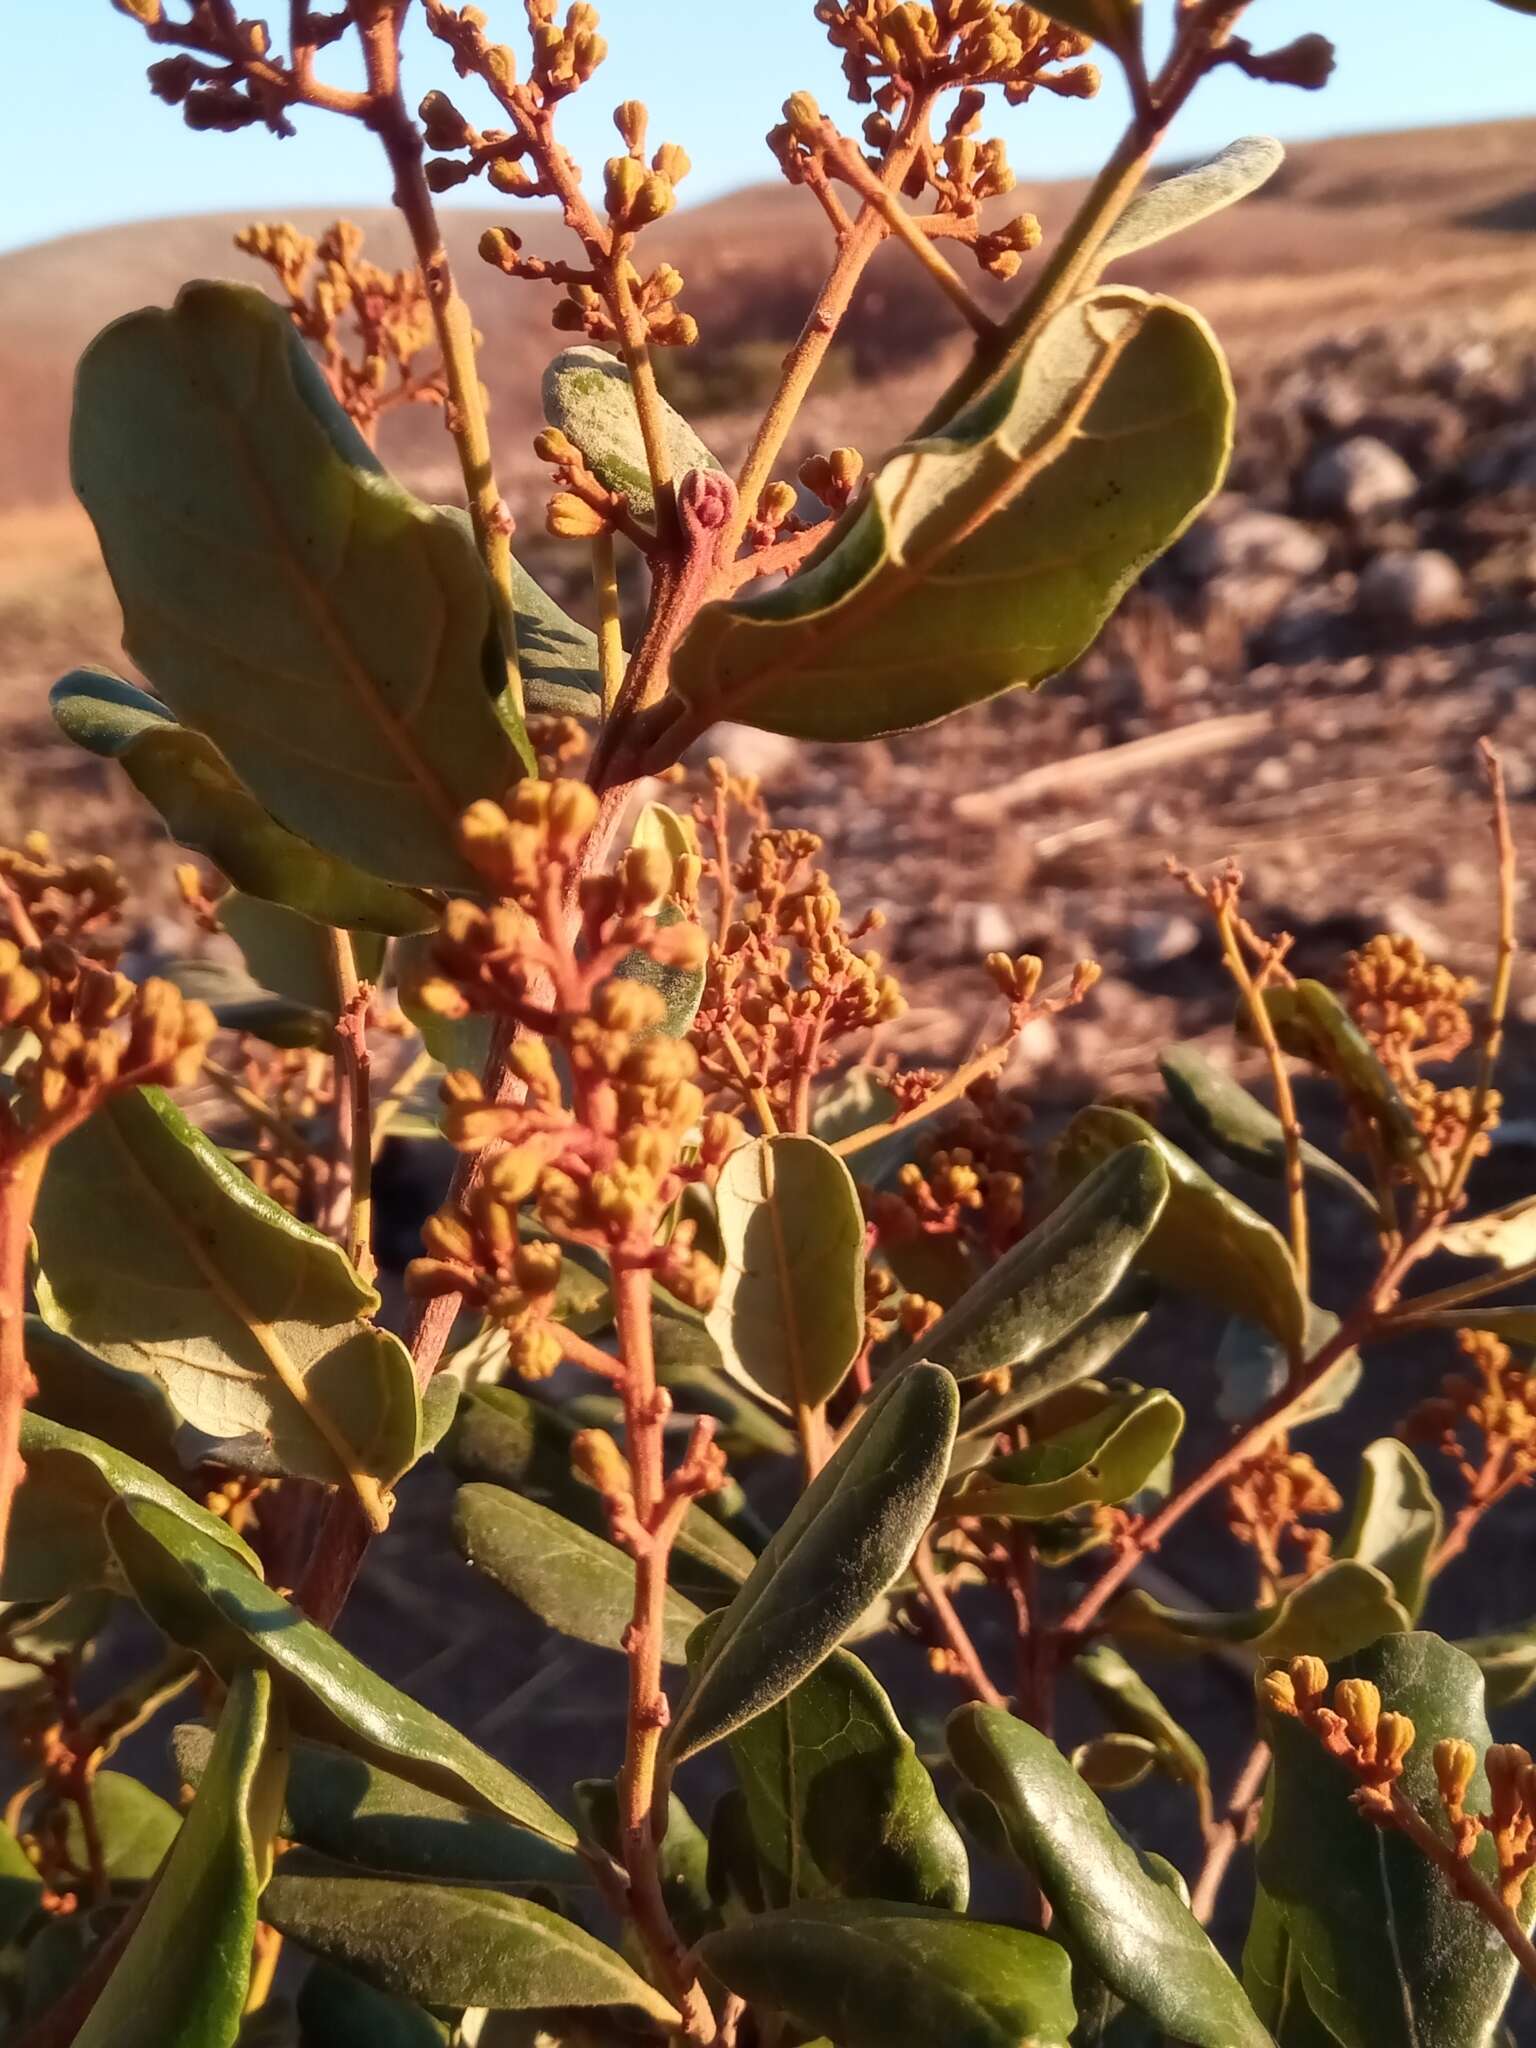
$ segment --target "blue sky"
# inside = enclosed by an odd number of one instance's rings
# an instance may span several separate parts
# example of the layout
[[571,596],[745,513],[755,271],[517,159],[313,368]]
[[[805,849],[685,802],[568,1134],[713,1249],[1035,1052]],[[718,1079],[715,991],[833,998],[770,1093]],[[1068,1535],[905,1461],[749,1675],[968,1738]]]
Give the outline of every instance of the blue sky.
[[[299,136],[281,144],[263,133],[197,136],[149,95],[142,76],[147,50],[140,30],[103,0],[0,1],[0,67],[8,101],[0,132],[0,249],[140,217],[184,211],[358,205],[388,196],[377,146],[352,122],[301,112]],[[1536,20],[1475,0],[1305,0],[1256,0],[1246,23],[1252,40],[1266,48],[1316,28],[1334,35],[1340,54],[1335,80],[1321,95],[1260,86],[1226,70],[1205,84],[1170,147],[1181,158],[1218,147],[1237,133],[1267,130],[1286,138],[1536,113]],[[841,104],[837,67],[807,0],[601,0],[610,59],[591,86],[566,107],[565,134],[580,161],[593,171],[613,148],[609,111],[621,97],[640,96],[653,107],[653,138],[684,142],[696,165],[682,197],[699,201],[771,173],[761,139],[788,91],[807,86],[835,113]],[[1021,183],[1092,169],[1121,125],[1125,103],[1112,61],[1106,61],[1106,87],[1097,102],[1061,104],[1040,95],[1030,107],[999,116]],[[413,88],[454,84],[430,38],[416,32],[407,52]],[[483,0],[510,40],[523,15],[518,0]],[[462,97],[471,120],[488,116],[467,86]]]

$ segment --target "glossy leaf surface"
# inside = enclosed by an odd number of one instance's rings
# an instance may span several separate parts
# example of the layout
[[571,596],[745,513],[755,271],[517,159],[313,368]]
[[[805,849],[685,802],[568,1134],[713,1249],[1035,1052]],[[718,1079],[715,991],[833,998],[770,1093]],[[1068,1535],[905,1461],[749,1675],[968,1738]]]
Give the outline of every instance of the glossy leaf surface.
[[1389,1578],[1399,1601],[1413,1621],[1419,1616],[1427,1592],[1429,1564],[1443,1535],[1444,1514],[1422,1465],[1410,1449],[1396,1438],[1386,1437],[1369,1444],[1361,1455],[1358,1488],[1347,1529],[1334,1545],[1335,1557],[1358,1559],[1381,1570]]
[[[1455,1896],[1439,1870],[1406,1838],[1365,1824],[1350,1799],[1357,1780],[1299,1720],[1265,1714],[1265,1729],[1274,1751],[1273,1783],[1257,1850],[1259,1876],[1292,1941],[1308,2003],[1345,2048],[1481,2048],[1492,2041],[1513,1981],[1515,1961],[1493,1928]],[[1332,1680],[1361,1676],[1379,1687],[1384,1706],[1410,1716],[1417,1733],[1400,1781],[1402,1791],[1421,1811],[1435,1816],[1440,1805],[1431,1753],[1440,1737],[1464,1737],[1481,1756],[1489,1742],[1480,1673],[1472,1660],[1431,1634],[1391,1636],[1329,1669]],[[1464,1802],[1469,1811],[1488,1811],[1487,1783],[1480,1761]],[[1485,1878],[1494,1866],[1492,1842],[1485,1836],[1472,1854]]]
[[705,1968],[750,2003],[789,2014],[803,2029],[825,2033],[843,2048],[888,2048],[896,2041],[943,2043],[948,2048],[1065,2048],[1075,2019],[1065,1952],[1040,1936],[932,1910],[868,1902],[843,1902],[770,1913],[706,1937],[698,1949]]
[[249,1981],[259,1893],[271,1866],[271,1847],[281,1806],[286,1761],[281,1717],[268,1673],[248,1668],[233,1676],[206,1773],[142,1918],[76,2039],[77,2048],[230,2048],[238,2032]]
[[[1159,1067],[1171,1098],[1194,1129],[1213,1146],[1247,1168],[1275,1180],[1283,1179],[1287,1167],[1284,1128],[1278,1116],[1190,1044],[1172,1047],[1159,1058]],[[1305,1169],[1319,1179],[1348,1194],[1375,1216],[1375,1200],[1353,1175],[1316,1146],[1304,1140],[1301,1153]]]
[[107,1531],[120,1567],[137,1600],[162,1632],[196,1652],[223,1678],[252,1661],[267,1667],[282,1690],[294,1730],[351,1752],[441,1796],[496,1812],[564,1847],[574,1847],[574,1829],[536,1793],[444,1721],[383,1681],[225,1551],[154,1504],[115,1503],[107,1512]]
[[966,1475],[945,1498],[945,1514],[1031,1521],[1049,1520],[1083,1506],[1125,1501],[1141,1490],[1177,1443],[1184,1426],[1184,1408],[1165,1390],[1132,1388],[1105,1396],[1084,1419],[1015,1452],[993,1458]]
[[950,1751],[962,1774],[1000,1813],[1016,1853],[1032,1868],[1075,1945],[1097,1976],[1125,2001],[1147,2013],[1174,2039],[1202,2048],[1270,2048],[1269,2039],[1237,1982],[1189,1909],[1171,1890],[1148,1875],[1134,1851],[1123,1841],[1097,1798],[1046,1735],[1001,1710],[968,1705],[952,1716],[946,1729]]
[[931,1779],[884,1691],[867,1668],[847,1651],[836,1651],[780,1703],[733,1733],[728,1745],[746,1804],[747,1820],[768,1903],[777,1906],[833,1897],[881,1899],[964,1911],[969,1891],[969,1867],[963,1844],[938,1799]]
[[[357,1755],[329,1745],[301,1740],[292,1745],[279,1834],[337,1861],[401,1875],[498,1885],[590,1885],[591,1873],[578,1857],[541,1836],[475,1806],[434,1793]],[[212,1730],[195,1722],[176,1728],[172,1747],[182,1780],[195,1786],[204,1775],[213,1741]]]
[[144,1465],[103,1442],[29,1412],[22,1417],[20,1447],[27,1477],[16,1497],[8,1536],[0,1595],[13,1600],[49,1600],[90,1588],[114,1586],[115,1564],[102,1518],[113,1499],[152,1503],[186,1523],[203,1540],[224,1549],[251,1571],[259,1569],[255,1555],[223,1518],[212,1515],[194,1502],[160,1471]]
[[1350,1654],[1386,1635],[1406,1631],[1412,1623],[1385,1572],[1353,1559],[1338,1558],[1273,1603],[1232,1613],[1174,1611],[1137,1588],[1124,1596],[1109,1609],[1109,1626],[1118,1637],[1190,1647],[1216,1640],[1240,1644],[1263,1656],[1280,1657],[1307,1654],[1328,1658]]

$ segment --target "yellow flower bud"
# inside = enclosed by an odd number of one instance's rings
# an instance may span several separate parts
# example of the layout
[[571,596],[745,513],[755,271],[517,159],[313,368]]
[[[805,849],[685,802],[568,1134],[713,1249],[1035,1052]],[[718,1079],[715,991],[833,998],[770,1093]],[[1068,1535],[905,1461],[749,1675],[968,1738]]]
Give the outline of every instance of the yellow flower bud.
[[1357,1743],[1368,1744],[1375,1738],[1381,1714],[1381,1696],[1378,1688],[1368,1680],[1348,1679],[1339,1682],[1334,1689],[1334,1706],[1352,1737]]
[[1459,1816],[1476,1770],[1477,1758],[1473,1744],[1461,1738],[1443,1738],[1434,1745],[1433,1763],[1441,1799],[1452,1818]]
[[1325,1695],[1329,1681],[1328,1667],[1321,1659],[1311,1656],[1302,1656],[1291,1660],[1287,1668],[1293,1684],[1299,1707],[1304,1712],[1319,1702]]
[[546,529],[554,537],[572,539],[591,539],[608,531],[608,522],[602,514],[572,492],[559,492],[549,500],[546,512]]
[[1274,1670],[1260,1675],[1257,1684],[1257,1689],[1261,1702],[1275,1712],[1294,1716],[1297,1712],[1296,1688],[1287,1671]]
[[1403,1762],[1416,1741],[1416,1728],[1411,1718],[1399,1712],[1388,1711],[1381,1714],[1376,1730],[1376,1754],[1378,1763],[1396,1776],[1400,1773]]

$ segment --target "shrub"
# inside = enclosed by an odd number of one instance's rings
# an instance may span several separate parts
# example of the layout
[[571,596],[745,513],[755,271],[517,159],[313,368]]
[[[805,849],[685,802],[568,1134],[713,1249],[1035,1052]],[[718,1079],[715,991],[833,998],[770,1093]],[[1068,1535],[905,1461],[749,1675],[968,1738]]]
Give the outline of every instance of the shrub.
[[[1240,0],[1185,3],[1153,76],[1135,1],[818,0],[864,122],[860,141],[795,92],[769,146],[833,228],[832,265],[735,478],[659,395],[653,354],[698,340],[677,270],[647,253],[689,164],[628,100],[595,198],[557,137],[559,107],[605,60],[595,9],[528,0],[525,45],[496,44],[481,10],[425,0],[420,12],[488,128],[435,89],[410,113],[398,67],[404,0],[292,11],[289,48],[218,0],[117,0],[158,48],[151,84],[198,129],[288,128],[299,111],[361,120],[380,138],[419,263],[385,274],[343,222],[318,243],[271,224],[241,237],[282,295],[206,282],[106,330],[80,365],[72,457],[149,691],[97,670],[64,677],[52,708],[70,738],[116,763],[196,860],[178,871],[191,921],[237,946],[136,983],[118,970],[122,877],[33,836],[0,856],[0,1512],[11,1725],[27,1770],[3,1831],[4,1995],[23,2043],[686,2042],[701,2044],[1434,2044],[1492,2042],[1528,1942],[1536,1767],[1485,1720],[1536,1674],[1533,1626],[1457,1646],[1417,1627],[1433,1579],[1536,1468],[1535,1310],[1496,1301],[1534,1271],[1530,1202],[1469,1215],[1469,1181],[1488,1146],[1513,947],[1513,848],[1497,758],[1488,753],[1500,941],[1491,994],[1388,935],[1311,981],[1246,914],[1238,870],[1182,878],[1214,930],[1273,1108],[1189,1045],[1165,1053],[1167,1097],[1204,1154],[1280,1190],[1283,1231],[1129,1107],[1086,1107],[1041,1163],[999,1078],[1020,1032],[1086,995],[1097,970],[992,954],[1000,1027],[950,1074],[860,1058],[903,992],[819,865],[815,835],[774,827],[752,782],[715,763],[670,805],[629,800],[721,718],[839,742],[903,731],[1061,669],[1219,486],[1231,444],[1232,385],[1198,313],[1104,277],[1110,264],[1261,185],[1280,153],[1262,138],[1140,192],[1148,159],[1190,92],[1217,66],[1311,88],[1330,67],[1321,37],[1263,53],[1237,35]],[[429,1454],[459,1475],[451,1532],[468,1563],[556,1631],[613,1652],[627,1739],[577,1785],[536,1788],[345,1651],[330,1632],[403,1480]],[[431,196],[473,179],[562,209],[570,257],[529,257],[511,227],[481,241],[492,269],[551,289],[563,347],[544,383],[549,533],[590,561],[596,631],[567,616],[513,558],[464,303],[439,238]],[[871,255],[889,240],[974,329],[970,363],[889,455],[831,447],[783,479],[777,459]],[[1001,320],[981,309],[950,253],[1007,282],[1040,238],[982,121],[988,98],[1094,92],[1090,34],[1127,73],[1133,120],[1081,210]],[[1435,1399],[1359,1451],[1351,1511],[1296,1439],[1344,1406],[1383,1344],[1408,1330],[1454,1332],[1464,1360]],[[404,1129],[458,1161],[407,1272],[408,1336],[381,1321],[373,1179],[379,1145]],[[1174,1648],[1254,1670],[1249,1759],[1228,1787],[1131,1659]],[[1149,1313],[1192,1332],[1191,1303],[1219,1311],[1223,1446],[1191,1463],[1174,1394],[1123,1376]],[[1136,1582],[1166,1536],[1202,1503],[1222,1505],[1254,1592],[1237,1611],[1186,1611]],[[469,516],[412,499],[372,449],[387,413],[437,404],[462,462]],[[1183,1788],[1204,1842],[1192,1880],[1121,1832],[1105,1803],[1152,1772]],[[942,1754],[922,1754],[864,1656],[911,1654],[954,1691]],[[182,1813],[109,1764],[123,1736],[175,1699]],[[136,1609],[166,1648],[93,1705],[81,1688],[93,1648]],[[1203,1931],[1234,1857],[1252,1849],[1259,1887],[1239,1975]],[[1370,1276],[1353,1300],[1315,1301],[1309,1243],[1318,1224],[1357,1243]],[[1296,1072],[1332,1095],[1350,1164],[1303,1133]],[[1096,1704],[1103,1730],[1065,1754],[1050,1734],[1064,1689]],[[625,653],[616,549],[644,563],[649,605]],[[1473,1277],[1414,1292],[1414,1269],[1434,1251],[1476,1262]],[[364,85],[326,83],[329,45],[360,45]],[[973,1866],[991,1872],[987,1915],[967,1913]]]

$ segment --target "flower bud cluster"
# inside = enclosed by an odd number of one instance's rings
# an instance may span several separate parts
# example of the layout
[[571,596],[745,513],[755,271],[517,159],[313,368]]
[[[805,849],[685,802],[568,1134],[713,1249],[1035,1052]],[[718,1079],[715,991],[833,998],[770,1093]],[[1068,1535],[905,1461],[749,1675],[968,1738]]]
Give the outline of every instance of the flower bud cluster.
[[[127,899],[129,888],[114,862],[107,855],[72,859],[56,855],[46,834],[33,831],[16,847],[0,846],[0,887],[17,900],[33,935],[40,939],[62,938],[95,961],[114,965],[119,950],[110,926]],[[0,899],[0,926],[5,926],[6,914]]]
[[[1423,1835],[1427,1823],[1396,1788],[1417,1733],[1408,1716],[1383,1710],[1379,1688],[1364,1679],[1343,1680],[1334,1689],[1332,1709],[1325,1704],[1329,1673],[1320,1659],[1306,1656],[1263,1674],[1257,1683],[1261,1700],[1275,1713],[1301,1720],[1360,1780],[1352,1800],[1365,1817],[1384,1827],[1398,1827],[1434,1851],[1438,1846]],[[1520,1908],[1529,1874],[1536,1868],[1536,1764],[1523,1745],[1492,1743],[1483,1758],[1489,1792],[1488,1812],[1468,1812],[1466,1801],[1477,1772],[1477,1750],[1462,1737],[1438,1739],[1431,1754],[1437,1791],[1456,1859],[1465,1863],[1484,1834],[1491,1836],[1497,1856],[1499,1886],[1505,1906]]]
[[1326,1664],[1318,1657],[1304,1656],[1262,1674],[1257,1682],[1260,1699],[1273,1713],[1299,1720],[1317,1735],[1325,1749],[1347,1765],[1359,1782],[1352,1801],[1367,1817],[1390,1821],[1394,1790],[1417,1736],[1414,1722],[1405,1714],[1384,1710],[1379,1689],[1367,1679],[1345,1679],[1333,1688],[1332,1705],[1327,1704],[1329,1675]]
[[[53,935],[41,938],[14,878],[24,865],[5,855],[11,900],[0,894],[0,1032],[19,1036],[20,1056],[10,1070],[15,1092],[0,1104],[0,1151],[63,1133],[115,1089],[154,1081],[184,1086],[195,1078],[217,1025],[204,1004],[186,1001],[173,983],[153,978],[140,985],[87,957],[55,928]],[[100,896],[85,892],[71,900],[88,925]],[[43,909],[47,891],[39,891],[33,907]]]
[[[1023,1235],[1027,1220],[1027,1189],[1035,1167],[1026,1135],[1031,1117],[1022,1099],[1004,1092],[990,1076],[974,1082],[956,1112],[919,1139],[915,1158],[902,1165],[894,1188],[862,1191],[867,1213],[881,1244],[892,1249],[921,1237],[954,1239],[961,1247],[974,1247],[992,1261]],[[895,1076],[897,1084],[920,1078],[943,1079],[939,1076]]]
[[[848,1039],[903,1014],[906,1000],[880,954],[859,944],[883,922],[874,912],[850,928],[825,872],[810,866],[822,843],[813,832],[764,829],[753,834],[743,861],[728,866],[730,917],[709,956],[705,988],[693,1030],[706,1076],[719,1092],[743,1098],[760,1088],[788,1128],[795,1122],[796,1098],[843,1055]],[[710,764],[718,795],[730,783],[722,764]],[[695,812],[700,825],[713,825],[720,814],[701,804]]]
[[825,454],[815,453],[801,463],[797,472],[801,483],[833,513],[843,512],[858,491],[864,473],[864,459],[856,448],[838,447]]
[[873,101],[887,114],[915,95],[957,86],[999,84],[1012,104],[1019,104],[1040,87],[1068,97],[1091,97],[1099,85],[1095,66],[1076,63],[1092,45],[1090,37],[1017,0],[936,0],[932,7],[909,0],[818,0],[814,12],[840,54],[851,97],[858,103]]
[[295,328],[317,351],[321,368],[338,402],[371,441],[381,415],[409,402],[447,403],[446,376],[436,353],[423,365],[417,360],[435,347],[435,324],[423,277],[418,267],[390,272],[362,256],[363,232],[351,222],[337,221],[317,240],[284,223],[254,223],[235,236],[236,247],[268,266],[285,295]]
[[1514,1361],[1509,1347],[1489,1332],[1468,1329],[1457,1332],[1457,1342],[1471,1369],[1444,1375],[1437,1395],[1421,1403],[1408,1417],[1403,1433],[1414,1440],[1432,1442],[1455,1464],[1472,1504],[1491,1505],[1536,1476],[1536,1376]]
[[1343,1504],[1337,1490],[1307,1454],[1292,1450],[1284,1433],[1272,1439],[1261,1452],[1238,1468],[1227,1486],[1227,1522],[1237,1539],[1255,1551],[1266,1583],[1272,1585],[1288,1574],[1284,1554],[1287,1545],[1299,1552],[1301,1575],[1311,1577],[1329,1558],[1332,1540],[1327,1531],[1308,1525],[1318,1517],[1336,1514]]

